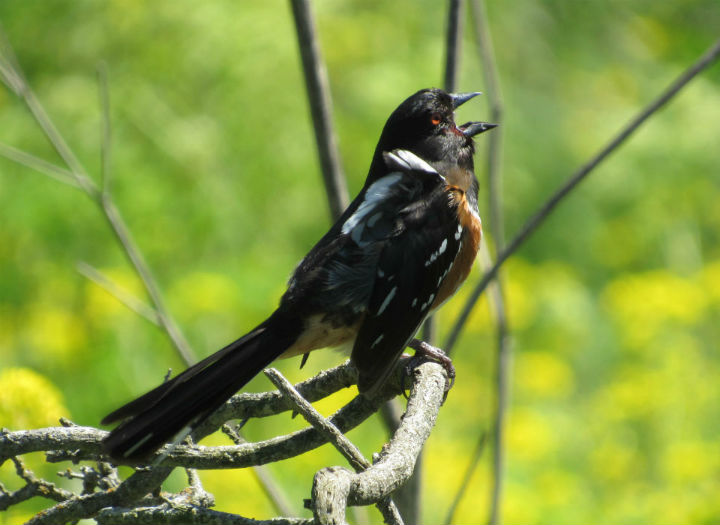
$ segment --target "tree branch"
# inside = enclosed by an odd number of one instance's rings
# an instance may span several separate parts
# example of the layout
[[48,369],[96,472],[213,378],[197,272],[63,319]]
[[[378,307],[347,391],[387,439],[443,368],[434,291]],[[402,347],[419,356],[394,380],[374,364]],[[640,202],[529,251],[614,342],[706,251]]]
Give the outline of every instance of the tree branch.
[[163,524],[172,525],[206,525],[210,524],[217,525],[313,525],[313,520],[298,518],[275,518],[267,520],[256,520],[229,513],[221,512],[192,505],[180,505],[176,504],[157,507],[115,508],[104,508],[95,517],[96,523],[111,525],[159,525]]
[[307,91],[324,182],[332,218],[336,221],[348,206],[349,200],[345,179],[342,169],[332,119],[332,106],[327,71],[323,63],[309,0],[291,0],[291,4],[302,62]]
[[[269,369],[264,372],[282,393],[295,404],[298,412],[317,430],[326,435],[328,439],[349,462],[356,472],[364,471],[371,466],[370,462],[365,458],[357,447],[334,425],[313,408],[311,404],[301,396],[285,378],[275,369]],[[402,525],[403,521],[395,504],[390,498],[386,497],[376,503],[385,520],[388,525]]]
[[316,520],[320,523],[345,523],[345,510],[348,505],[368,505],[387,497],[405,482],[412,474],[416,460],[435,423],[438,412],[444,398],[444,390],[447,379],[443,368],[436,363],[428,362],[421,365],[414,370],[414,379],[406,413],[392,439],[379,455],[372,466],[362,472],[354,474],[343,468],[335,467],[323,469],[316,474],[313,486],[313,504]]

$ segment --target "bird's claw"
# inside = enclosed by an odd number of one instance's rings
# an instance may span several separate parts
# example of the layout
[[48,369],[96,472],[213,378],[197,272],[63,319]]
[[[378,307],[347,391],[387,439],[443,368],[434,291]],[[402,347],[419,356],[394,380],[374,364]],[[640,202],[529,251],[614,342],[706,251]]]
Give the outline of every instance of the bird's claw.
[[423,362],[430,360],[440,364],[445,369],[448,380],[446,383],[444,391],[446,396],[449,391],[454,385],[456,374],[455,368],[450,357],[444,351],[425,342],[414,338],[407,346],[415,350],[415,355],[409,359],[405,367],[405,374],[402,375],[401,383],[401,387],[404,397],[409,398],[405,386],[406,377],[411,375],[414,368]]

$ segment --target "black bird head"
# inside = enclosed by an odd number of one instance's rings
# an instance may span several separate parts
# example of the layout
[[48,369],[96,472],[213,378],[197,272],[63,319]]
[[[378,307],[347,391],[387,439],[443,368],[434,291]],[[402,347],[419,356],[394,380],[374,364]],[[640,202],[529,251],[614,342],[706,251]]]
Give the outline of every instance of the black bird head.
[[385,125],[378,143],[370,169],[366,184],[371,183],[384,173],[383,152],[399,149],[409,150],[436,167],[450,162],[472,169],[472,156],[474,152],[473,136],[495,127],[496,125],[483,122],[469,122],[459,127],[454,122],[454,109],[481,93],[448,93],[439,89],[424,89],[407,98],[391,115]]

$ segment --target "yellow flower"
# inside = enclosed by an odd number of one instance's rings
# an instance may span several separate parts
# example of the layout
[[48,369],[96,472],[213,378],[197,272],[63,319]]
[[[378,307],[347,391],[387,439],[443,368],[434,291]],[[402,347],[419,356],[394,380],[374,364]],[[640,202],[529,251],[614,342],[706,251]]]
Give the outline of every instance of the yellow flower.
[[717,446],[699,441],[681,441],[670,444],[666,452],[662,457],[663,463],[663,470],[668,479],[680,484],[693,481],[700,481],[715,476],[717,468],[720,464],[720,457],[717,451]]
[[509,454],[519,461],[530,461],[542,459],[554,449],[557,443],[557,433],[551,428],[549,420],[531,409],[525,408],[517,408],[511,412],[507,427],[507,435]]
[[69,417],[69,410],[65,407],[62,395],[55,385],[42,375],[27,368],[8,368],[0,372],[0,420],[2,426],[14,429],[25,429],[56,425],[60,417]]
[[566,363],[550,352],[536,352],[518,353],[516,365],[515,383],[520,391],[526,392],[532,397],[541,397],[557,399],[562,399],[571,394],[574,388],[574,378],[572,370]]
[[683,325],[692,325],[701,319],[706,310],[708,298],[701,285],[693,280],[681,277],[665,270],[658,270],[620,277],[609,284],[603,294],[603,303],[620,328],[627,345],[632,348],[643,348],[657,336],[668,322],[674,322]]
[[34,351],[43,357],[55,361],[64,361],[84,346],[86,339],[86,332],[85,327],[81,320],[70,312],[59,308],[53,305],[37,304],[29,312],[24,329],[27,339]]

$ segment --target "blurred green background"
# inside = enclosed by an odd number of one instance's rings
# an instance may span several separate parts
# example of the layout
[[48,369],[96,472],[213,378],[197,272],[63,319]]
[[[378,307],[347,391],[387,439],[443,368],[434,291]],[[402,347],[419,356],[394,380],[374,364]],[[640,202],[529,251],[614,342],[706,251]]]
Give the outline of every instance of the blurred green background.
[[[720,521],[720,355],[720,66],[698,78],[592,175],[509,262],[505,273],[514,352],[503,521],[514,523],[716,523]],[[330,225],[288,2],[178,1],[3,0],[0,19],[37,94],[90,174],[99,173],[100,117],[95,69],[100,60],[108,66],[113,123],[112,192],[165,294],[171,310],[199,356],[207,355],[261,321],[273,309],[295,264]],[[60,415],[91,426],[110,410],[158,383],[170,367],[180,371],[182,364],[165,335],[74,270],[78,260],[92,264],[143,298],[141,288],[103,219],[85,194],[0,158],[0,426],[17,429],[55,425]],[[574,1],[488,2],[505,108],[503,167],[506,230],[510,236],[552,191],[719,36],[720,6],[716,0],[657,2],[646,0]],[[328,69],[341,152],[352,194],[360,188],[383,122],[398,103],[417,89],[442,83],[446,2],[322,1],[313,3]],[[494,330],[488,304],[479,304],[454,355],[459,375],[425,451],[424,522],[443,520],[478,434],[490,424],[493,398]],[[206,489],[216,495],[219,509],[264,519],[275,514],[250,471],[201,473]],[[0,87],[0,140],[60,164],[25,108],[9,91]],[[327,445],[316,452],[270,466],[300,515],[316,469],[346,462]],[[487,518],[490,471],[487,451],[455,518],[457,523],[479,523]],[[483,90],[484,84],[468,20],[464,41],[460,90]],[[280,363],[282,372],[298,381],[343,360],[335,352],[320,352],[299,372],[297,359]],[[248,424],[248,439],[262,439],[303,426],[286,415]],[[369,457],[387,438],[375,419],[348,434]],[[34,500],[0,516],[0,523],[16,523],[49,503]],[[487,101],[481,98],[461,108],[458,121],[488,118]],[[439,314],[442,337],[468,292],[469,285]],[[26,461],[39,474],[54,480],[62,465],[43,466],[42,455],[29,455]],[[327,415],[352,397],[350,389],[318,405]],[[8,463],[0,469],[0,480],[9,490],[21,486]],[[485,137],[479,137],[478,175],[484,177]],[[165,486],[176,491],[185,480],[178,472]],[[259,376],[248,389],[270,389],[269,381]],[[488,215],[484,182],[480,214]],[[372,507],[361,520],[380,521]]]

